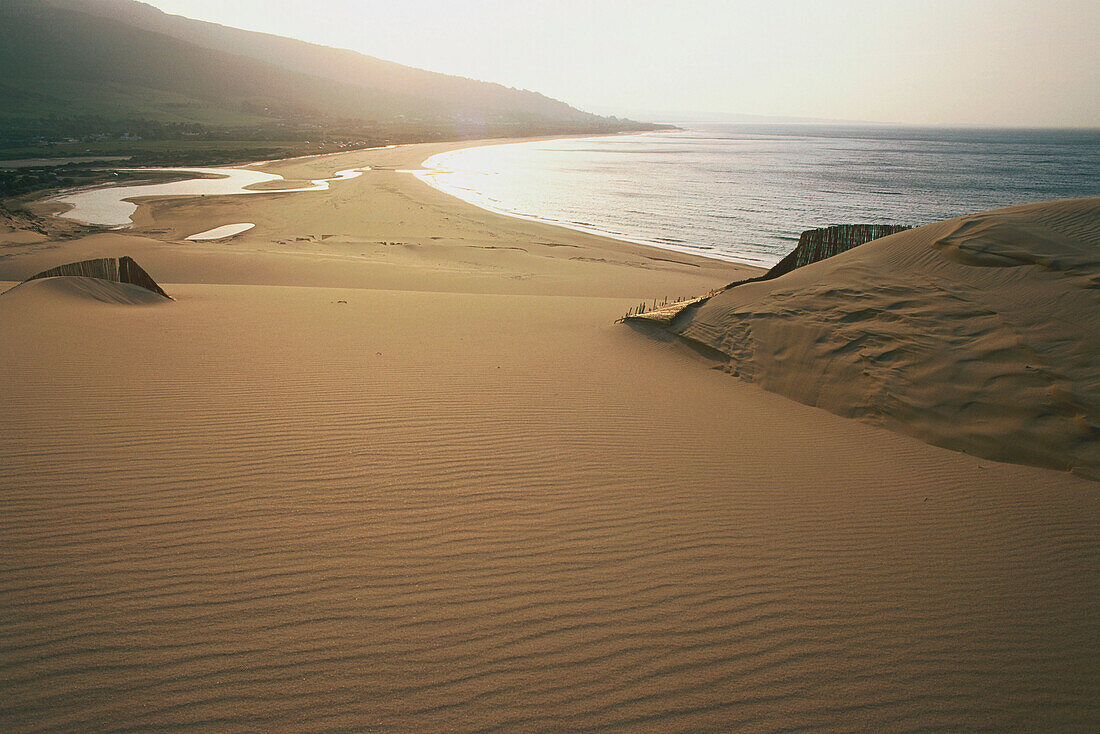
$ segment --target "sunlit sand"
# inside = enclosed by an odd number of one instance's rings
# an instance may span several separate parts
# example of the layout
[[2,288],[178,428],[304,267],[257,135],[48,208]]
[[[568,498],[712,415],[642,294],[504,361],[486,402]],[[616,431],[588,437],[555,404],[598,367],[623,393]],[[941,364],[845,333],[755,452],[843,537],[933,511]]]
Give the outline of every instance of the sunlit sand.
[[[249,170],[255,181],[343,181],[308,193],[241,191],[243,177],[226,181],[222,196],[144,197],[126,208],[130,229],[58,239],[18,232],[21,249],[0,261],[0,278],[10,285],[60,262],[129,254],[175,299],[129,305],[129,295],[55,279],[30,282],[0,296],[0,441],[4,703],[8,723],[61,730],[141,728],[370,729],[394,731],[607,729],[619,731],[826,728],[877,731],[934,727],[940,711],[969,728],[1020,729],[1038,709],[1047,721],[1080,722],[1095,710],[1098,678],[1094,575],[1100,559],[1094,483],[1071,473],[976,458],[799,403],[726,373],[715,355],[614,322],[643,298],[697,296],[759,271],[478,210],[403,173],[451,145],[429,144],[265,164]],[[184,242],[221,221],[256,224],[231,240]]]

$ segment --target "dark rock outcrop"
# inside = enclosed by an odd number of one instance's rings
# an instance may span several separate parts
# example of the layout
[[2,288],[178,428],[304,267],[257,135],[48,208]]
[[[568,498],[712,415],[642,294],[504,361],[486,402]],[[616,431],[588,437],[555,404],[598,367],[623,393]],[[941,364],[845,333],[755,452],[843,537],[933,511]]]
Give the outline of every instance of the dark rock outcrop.
[[90,277],[113,282],[130,284],[143,288],[166,298],[170,298],[156,282],[130,257],[124,256],[120,258],[100,258],[65,264],[40,272],[28,278],[23,282],[45,278],[64,276]]

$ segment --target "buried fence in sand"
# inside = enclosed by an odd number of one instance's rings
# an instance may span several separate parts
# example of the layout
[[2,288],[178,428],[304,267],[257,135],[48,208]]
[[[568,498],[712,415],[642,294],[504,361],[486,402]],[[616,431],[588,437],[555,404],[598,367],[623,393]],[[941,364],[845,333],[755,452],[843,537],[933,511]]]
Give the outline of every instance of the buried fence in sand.
[[133,259],[127,256],[116,258],[98,258],[61,265],[38,273],[22,282],[45,278],[65,276],[86,277],[134,285],[165,297],[170,298],[145,270],[140,267]]
[[647,307],[645,302],[630,310],[619,321],[645,321],[667,326],[677,316],[687,308],[704,302],[711,297],[730,288],[749,283],[770,280],[807,265],[823,260],[874,240],[911,229],[905,225],[854,224],[850,225],[836,225],[824,228],[807,230],[802,233],[795,249],[769,270],[764,275],[732,283],[727,286],[694,298],[680,299],[670,304],[667,299],[660,304],[655,300],[652,307]]

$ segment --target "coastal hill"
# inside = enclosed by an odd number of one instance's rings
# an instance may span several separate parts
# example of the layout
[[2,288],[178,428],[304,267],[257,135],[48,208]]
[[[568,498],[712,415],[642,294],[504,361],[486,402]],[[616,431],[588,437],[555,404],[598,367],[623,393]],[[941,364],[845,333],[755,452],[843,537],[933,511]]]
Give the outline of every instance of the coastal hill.
[[598,132],[647,128],[644,124],[593,115],[533,92],[415,69],[355,53],[174,16],[131,0],[12,0],[0,6],[0,114],[6,146],[72,138],[85,145],[93,139],[178,138],[194,140],[257,139],[286,140],[327,138],[348,143],[394,142],[493,135]]
[[729,357],[729,371],[773,391],[845,416],[870,421],[945,447],[998,460],[1071,470],[1098,480],[1100,473],[1100,309],[1096,295],[1100,280],[1100,197],[1020,206],[940,222],[888,236],[770,280],[733,286],[674,317],[670,330]]
[[47,0],[53,7],[101,16],[137,29],[165,35],[189,44],[220,53],[236,54],[290,71],[353,87],[355,99],[368,101],[379,118],[389,115],[418,115],[479,120],[539,121],[601,126],[615,123],[609,119],[586,113],[536,92],[413,68],[344,49],[331,48],[294,39],[239,29],[168,14],[150,5],[132,0]]

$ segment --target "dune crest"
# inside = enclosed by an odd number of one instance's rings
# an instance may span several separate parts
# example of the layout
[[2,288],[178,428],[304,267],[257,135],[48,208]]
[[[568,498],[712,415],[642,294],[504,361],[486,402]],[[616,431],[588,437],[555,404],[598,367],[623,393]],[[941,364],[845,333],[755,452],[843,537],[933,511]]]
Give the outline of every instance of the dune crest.
[[24,306],[67,299],[126,305],[141,305],[161,303],[172,300],[144,269],[128,256],[117,258],[97,258],[68,263],[50,268],[37,273],[3,295],[7,296],[7,303],[22,301]]
[[127,305],[153,305],[167,302],[171,300],[134,284],[114,282],[97,278],[76,276],[55,276],[46,278],[29,280],[2,294],[8,303],[20,299],[27,305],[45,301],[87,301],[103,303]]
[[100,280],[115,283],[131,285],[167,299],[172,300],[146,271],[142,268],[128,255],[117,258],[96,258],[68,263],[41,271],[26,279],[27,281],[60,276],[73,276]]
[[674,319],[671,330],[729,356],[729,370],[766,388],[835,413],[884,425],[937,445],[998,460],[1076,471],[1095,480],[1100,476],[1100,282],[1100,197],[1014,207],[937,223],[886,237],[773,280],[730,288]]
[[962,220],[952,232],[934,242],[932,246],[960,264],[981,267],[1013,267],[1025,265],[1036,265],[1047,270],[1064,271],[1076,268],[1100,268],[1100,253],[1094,243],[1064,235],[1056,230],[1042,224],[996,217],[974,217]]

